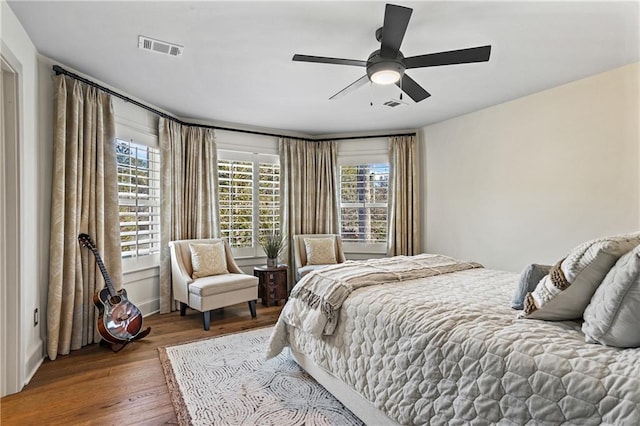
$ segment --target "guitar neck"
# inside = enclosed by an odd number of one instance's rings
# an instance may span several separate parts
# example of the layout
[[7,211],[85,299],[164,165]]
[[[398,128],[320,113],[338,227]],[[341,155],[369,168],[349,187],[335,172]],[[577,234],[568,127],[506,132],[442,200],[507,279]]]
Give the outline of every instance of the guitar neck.
[[95,257],[98,266],[103,276],[106,285],[108,289],[111,296],[116,296],[116,292],[111,281],[110,277],[102,260],[100,255],[95,247],[90,247],[91,250]]

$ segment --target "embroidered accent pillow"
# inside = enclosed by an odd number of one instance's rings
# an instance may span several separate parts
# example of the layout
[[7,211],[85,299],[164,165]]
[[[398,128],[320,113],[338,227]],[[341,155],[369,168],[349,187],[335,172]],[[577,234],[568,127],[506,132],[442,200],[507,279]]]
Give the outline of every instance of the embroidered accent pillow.
[[520,279],[513,298],[511,308],[518,310],[522,310],[524,305],[524,300],[527,294],[534,291],[541,279],[550,272],[551,266],[547,265],[530,264],[521,272]]
[[307,265],[317,265],[336,264],[337,262],[335,251],[335,242],[333,238],[305,238],[304,241],[307,258]]
[[523,311],[517,316],[524,318],[551,320],[572,320],[581,318],[594,293],[609,271],[620,257],[635,248],[640,242],[640,233],[608,237],[588,241],[574,248],[565,259],[561,260],[540,282],[534,291],[528,294],[525,299]]
[[227,267],[225,249],[223,243],[214,243],[212,244],[190,244],[192,271],[192,278],[198,278],[229,273]]
[[598,287],[584,313],[584,322],[582,326],[586,342],[591,343],[600,343],[608,346],[623,347],[640,347],[640,245],[633,250],[620,258],[606,276],[602,284]]

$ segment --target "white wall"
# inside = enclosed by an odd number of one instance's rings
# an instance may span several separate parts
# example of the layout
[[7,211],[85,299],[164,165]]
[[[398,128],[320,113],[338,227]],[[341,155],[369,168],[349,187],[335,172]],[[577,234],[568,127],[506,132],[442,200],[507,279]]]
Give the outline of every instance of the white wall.
[[422,130],[426,179],[425,197],[426,213],[423,237],[428,251],[481,262],[487,267],[516,271],[533,262],[554,263],[580,242],[601,236],[638,230],[640,226],[640,206],[639,63],[624,67],[430,126]]
[[[42,281],[48,272],[48,224],[42,222],[43,212],[47,214],[49,206],[43,205],[38,189],[38,184],[42,177],[40,169],[41,159],[38,106],[37,53],[33,44],[7,3],[0,2],[2,54],[18,72],[19,97],[18,104],[19,181],[20,200],[19,207],[20,216],[19,231],[20,238],[19,257],[19,283],[11,283],[19,288],[19,301],[12,301],[19,304],[20,316],[20,323],[12,326],[19,327],[21,338],[19,351],[23,364],[18,367],[22,383],[26,383],[35,372],[43,358],[44,348],[41,334],[42,318],[41,301],[44,297],[42,293]],[[39,325],[34,325],[33,314],[37,307],[41,312]]]

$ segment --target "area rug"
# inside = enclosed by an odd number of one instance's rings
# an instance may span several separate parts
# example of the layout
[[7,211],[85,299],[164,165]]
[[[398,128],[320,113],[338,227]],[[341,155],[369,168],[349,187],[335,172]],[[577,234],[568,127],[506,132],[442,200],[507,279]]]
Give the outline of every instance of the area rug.
[[158,348],[167,383],[178,420],[180,425],[276,425],[280,426],[299,425],[362,425],[361,421],[356,417],[291,359],[287,350],[271,360],[265,360],[265,349],[273,327],[269,327],[177,345]]

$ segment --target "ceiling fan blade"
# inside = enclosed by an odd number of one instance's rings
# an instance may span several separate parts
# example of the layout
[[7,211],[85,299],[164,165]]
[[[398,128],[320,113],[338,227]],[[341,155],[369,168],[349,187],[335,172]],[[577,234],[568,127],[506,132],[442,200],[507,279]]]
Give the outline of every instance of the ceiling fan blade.
[[364,74],[364,76],[360,78],[346,87],[329,98],[331,100],[342,97],[345,95],[350,93],[369,82],[368,76]]
[[385,58],[396,58],[405,34],[413,9],[395,5],[387,4],[385,11],[384,23],[382,29],[380,55]]
[[292,59],[293,61],[310,62],[319,63],[334,64],[343,65],[358,66],[365,67],[367,63],[366,61],[358,60],[335,58],[305,55],[295,54]]
[[450,51],[441,52],[405,58],[406,69],[426,67],[448,65],[479,62],[484,62],[489,60],[491,49],[490,45]]
[[395,84],[399,87],[409,96],[417,103],[427,98],[431,95],[414,80],[405,73],[402,79],[402,83],[398,82]]

